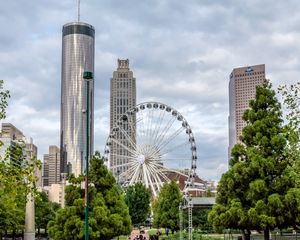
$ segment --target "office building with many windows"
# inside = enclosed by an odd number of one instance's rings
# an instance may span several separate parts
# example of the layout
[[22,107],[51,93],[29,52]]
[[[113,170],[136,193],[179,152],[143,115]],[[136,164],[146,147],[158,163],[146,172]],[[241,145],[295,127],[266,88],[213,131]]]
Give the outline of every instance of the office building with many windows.
[[43,166],[44,172],[43,170],[44,175],[43,180],[44,178],[44,186],[50,186],[53,184],[61,183],[60,182],[60,178],[61,174],[60,167],[60,149],[56,146],[53,145],[49,146],[49,152],[48,154],[44,154],[44,168]]
[[249,101],[255,98],[256,90],[256,86],[262,84],[265,80],[265,67],[264,63],[259,65],[250,66],[244,67],[234,68],[230,75],[229,90],[229,143],[228,154],[230,160],[231,149],[235,144],[240,142],[239,138],[242,134],[242,130],[246,124],[242,119],[243,114],[245,110],[249,108]]
[[[115,127],[119,120],[127,110],[136,106],[136,80],[134,77],[132,72],[129,67],[129,59],[123,60],[118,59],[118,66],[117,70],[113,72],[113,75],[110,82],[110,132]],[[127,168],[126,164],[129,158],[120,157],[125,155],[126,156],[130,154],[126,148],[131,148],[128,137],[133,141],[135,141],[135,135],[134,126],[124,126],[123,129],[127,130],[128,138],[126,140],[123,135],[116,133],[115,139],[112,143],[110,155],[110,167],[115,176],[124,172]]]

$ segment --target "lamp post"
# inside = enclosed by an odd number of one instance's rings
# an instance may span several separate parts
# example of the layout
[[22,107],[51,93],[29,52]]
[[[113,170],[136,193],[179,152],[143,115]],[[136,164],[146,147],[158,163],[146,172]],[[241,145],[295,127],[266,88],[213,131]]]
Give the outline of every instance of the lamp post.
[[88,188],[88,184],[89,164],[89,160],[90,144],[89,142],[90,138],[89,134],[90,122],[90,115],[89,110],[90,100],[89,102],[90,94],[90,88],[89,84],[91,79],[93,79],[93,73],[89,71],[85,71],[83,74],[83,78],[86,82],[86,167],[85,186],[85,232],[85,240],[89,240],[88,223],[88,215],[89,205]]

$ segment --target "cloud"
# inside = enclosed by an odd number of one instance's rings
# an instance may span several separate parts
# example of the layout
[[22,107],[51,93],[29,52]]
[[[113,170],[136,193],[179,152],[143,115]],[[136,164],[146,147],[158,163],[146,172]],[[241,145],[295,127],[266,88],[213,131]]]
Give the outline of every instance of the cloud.
[[[154,100],[166,103],[179,110],[192,126],[199,151],[198,172],[204,178],[218,180],[222,172],[226,170],[227,162],[228,129],[227,125],[228,109],[228,85],[230,72],[235,67],[265,63],[267,75],[277,87],[279,83],[292,83],[299,80],[300,32],[298,25],[300,18],[300,6],[297,0],[277,1],[266,0],[262,1],[255,0],[239,1],[226,0],[220,1],[199,0],[183,1],[163,0],[143,1],[133,0],[128,2],[107,0],[101,1],[81,1],[81,19],[95,26],[96,31],[95,78],[95,149],[102,151],[108,134],[109,118],[109,85],[112,72],[117,68],[117,58],[129,58],[131,68],[137,80],[137,90],[138,102]],[[49,145],[59,145],[61,48],[61,35],[62,25],[77,19],[77,10],[76,1],[4,1],[0,1],[0,25],[2,30],[0,37],[0,78],[5,80],[5,87],[12,91],[7,121],[11,121],[28,136],[32,136],[39,149],[39,155],[46,153]]]

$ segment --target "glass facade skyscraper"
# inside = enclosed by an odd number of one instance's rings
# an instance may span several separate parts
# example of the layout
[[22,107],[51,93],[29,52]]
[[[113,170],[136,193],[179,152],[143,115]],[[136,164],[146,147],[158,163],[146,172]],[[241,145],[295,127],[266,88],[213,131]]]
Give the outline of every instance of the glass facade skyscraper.
[[87,116],[86,111],[87,94],[86,83],[83,77],[84,70],[94,72],[94,50],[95,40],[94,42],[95,32],[94,27],[88,24],[80,22],[72,22],[64,25],[62,31],[63,35],[62,40],[62,59],[61,92],[61,123],[60,142],[61,148],[61,172],[66,172],[73,173],[77,176],[84,172],[85,161],[86,157],[86,122],[88,116],[90,121],[90,127],[89,131],[90,135],[90,157],[93,151],[94,109],[94,80],[90,80],[89,89],[90,104],[89,108],[91,113]]

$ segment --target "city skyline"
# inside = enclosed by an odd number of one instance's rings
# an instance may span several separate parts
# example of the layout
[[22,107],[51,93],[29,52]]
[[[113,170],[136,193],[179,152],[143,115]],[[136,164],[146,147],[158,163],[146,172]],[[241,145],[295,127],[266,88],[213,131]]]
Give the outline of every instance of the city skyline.
[[[154,1],[150,4],[134,0],[126,5],[119,1],[104,1],[98,2],[82,1],[81,11],[81,20],[94,26],[96,30],[95,79],[95,150],[103,151],[109,128],[109,81],[117,59],[130,59],[132,68],[139,82],[137,92],[139,102],[154,100],[168,104],[177,109],[185,116],[193,129],[198,148],[198,173],[202,178],[218,180],[220,176],[227,168],[229,98],[228,93],[229,75],[233,68],[265,63],[267,71],[267,78],[271,79],[275,89],[281,83],[294,83],[299,80],[300,32],[298,26],[300,7],[297,1],[276,2],[266,1],[245,1],[238,3],[231,1],[217,1],[213,3],[205,1],[191,1],[187,4],[180,1]],[[4,82],[4,87],[11,92],[6,122],[10,122],[22,130],[26,136],[32,137],[38,148],[39,158],[46,153],[49,145],[59,145],[61,46],[61,26],[68,22],[75,21],[77,16],[76,1],[53,1],[46,3],[32,1],[23,6],[16,1],[2,1],[0,5],[3,30],[0,37],[0,75]]]

